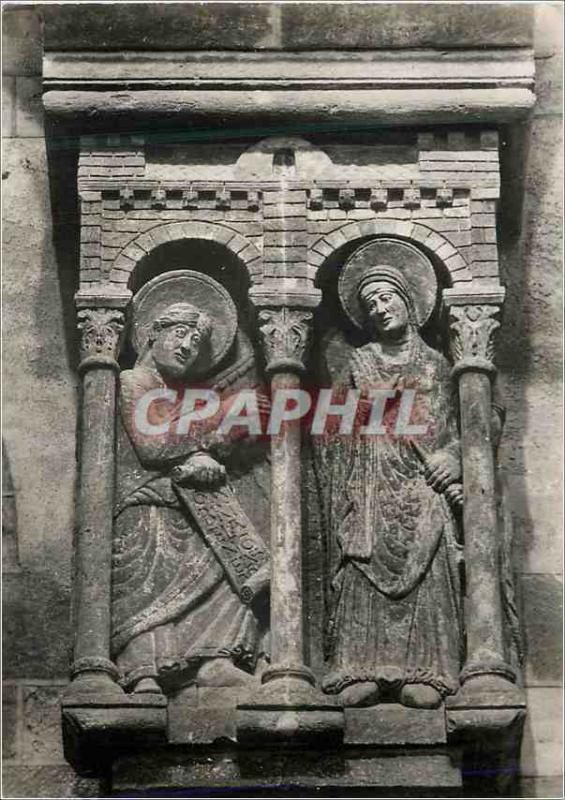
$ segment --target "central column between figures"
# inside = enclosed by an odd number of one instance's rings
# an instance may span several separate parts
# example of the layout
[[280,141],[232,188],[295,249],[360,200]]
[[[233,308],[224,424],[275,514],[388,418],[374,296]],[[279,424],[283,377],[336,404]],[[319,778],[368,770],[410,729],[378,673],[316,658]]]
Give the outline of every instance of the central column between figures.
[[278,679],[305,681],[314,686],[314,676],[304,664],[302,598],[302,549],[300,477],[301,423],[300,418],[284,419],[298,414],[285,414],[287,408],[300,402],[300,376],[304,369],[303,361],[307,346],[312,312],[306,309],[283,306],[279,308],[265,308],[260,311],[259,321],[267,362],[266,369],[271,381],[272,408],[270,425],[271,447],[271,665],[262,676],[263,684]]
[[343,738],[343,712],[331,699],[317,690],[313,673],[304,662],[302,595],[302,567],[301,470],[301,440],[300,413],[290,414],[281,413],[288,401],[290,407],[301,402],[300,377],[304,370],[304,360],[310,329],[313,308],[319,301],[318,293],[312,288],[299,299],[285,294],[283,278],[276,292],[263,291],[262,296],[252,297],[259,309],[259,324],[266,360],[266,371],[271,381],[272,403],[269,427],[271,440],[271,663],[262,676],[262,686],[251,699],[238,705],[237,724],[238,742],[243,746],[270,743],[305,745],[313,741],[336,743]]
[[[271,629],[271,650],[272,668],[263,674],[263,682],[278,673],[280,665],[303,676],[308,676],[303,664],[304,651],[302,619],[301,516],[300,492],[301,466],[300,458],[301,440],[300,420],[293,420],[283,423],[280,433],[271,437],[271,555],[272,563],[271,586],[271,618],[277,622]],[[271,383],[272,394],[293,392],[300,388],[300,377],[290,372],[283,372],[273,375]]]

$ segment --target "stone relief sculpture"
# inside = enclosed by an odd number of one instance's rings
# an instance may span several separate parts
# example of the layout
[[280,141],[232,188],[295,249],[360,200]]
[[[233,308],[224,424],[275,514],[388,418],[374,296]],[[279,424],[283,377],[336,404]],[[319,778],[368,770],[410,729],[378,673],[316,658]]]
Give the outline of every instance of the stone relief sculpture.
[[[525,706],[520,683],[519,632],[512,578],[510,506],[495,464],[504,411],[497,388],[493,346],[505,289],[495,281],[496,248],[478,237],[495,238],[497,188],[491,185],[498,141],[484,134],[447,134],[418,133],[406,146],[406,167],[421,176],[408,186],[392,161],[381,178],[389,147],[330,149],[333,158],[304,141],[274,139],[258,143],[240,156],[231,173],[212,163],[214,180],[198,181],[186,163],[174,184],[152,169],[153,183],[110,176],[102,189],[80,178],[85,224],[100,213],[103,250],[112,242],[121,246],[99,287],[85,279],[77,298],[82,351],[81,477],[78,502],[76,639],[71,685],[63,705],[66,751],[72,761],[97,770],[96,760],[136,765],[162,746],[176,778],[178,748],[183,784],[199,782],[191,759],[203,756],[226,786],[233,780],[213,755],[218,740],[232,750],[239,778],[265,774],[263,755],[249,773],[249,755],[290,743],[293,757],[310,750],[329,762],[323,785],[345,787],[363,771],[363,785],[396,787],[399,774],[406,785],[460,787],[463,774],[506,774],[518,751]],[[435,172],[457,155],[467,168],[449,181]],[[488,280],[474,274],[474,256],[493,259]],[[183,267],[201,257],[206,266],[196,273]],[[128,315],[132,349],[121,345]],[[269,395],[268,417],[253,410]],[[84,241],[85,257],[94,250],[89,229]],[[341,429],[351,399],[351,429]],[[421,767],[422,744],[433,759]],[[193,743],[211,749],[190,754]],[[378,750],[366,762],[365,745]]]
[[126,689],[138,693],[162,692],[195,681],[200,685],[225,686],[242,684],[249,680],[259,658],[264,655],[265,621],[251,604],[268,584],[269,556],[263,541],[242,509],[226,480],[226,460],[233,446],[211,425],[183,429],[183,393],[190,387],[218,387],[218,367],[232,346],[237,332],[237,311],[227,291],[212,278],[194,271],[180,270],[159,275],[140,290],[133,300],[132,341],[138,355],[134,367],[121,373],[117,502],[115,516],[112,576],[112,648]]
[[[425,343],[418,332],[433,310],[438,285],[430,262],[414,248],[404,243],[382,240],[368,244],[356,252],[342,272],[339,284],[340,299],[351,322],[369,336],[368,343],[350,350],[347,363],[335,377],[335,386],[356,388],[365,399],[376,388],[386,400],[380,432],[338,437],[318,448],[318,469],[323,471],[329,537],[331,594],[327,645],[330,671],[323,684],[326,692],[335,693],[344,705],[372,705],[384,699],[395,699],[408,706],[428,708],[439,706],[443,696],[457,691],[462,642],[459,564],[461,553],[458,512],[462,500],[460,447],[448,360]],[[402,411],[402,393],[413,392],[412,427],[395,435],[395,426]],[[327,352],[331,370],[332,354],[344,346],[334,339]]]

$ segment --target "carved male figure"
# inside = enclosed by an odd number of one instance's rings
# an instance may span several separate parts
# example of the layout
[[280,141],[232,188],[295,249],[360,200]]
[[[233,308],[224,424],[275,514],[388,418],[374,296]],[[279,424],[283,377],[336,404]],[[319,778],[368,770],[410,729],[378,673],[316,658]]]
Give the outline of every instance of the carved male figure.
[[[461,501],[461,460],[448,360],[425,344],[418,331],[434,307],[436,284],[431,264],[407,244],[379,241],[356,252],[340,276],[340,295],[345,311],[358,328],[366,332],[369,342],[350,351],[335,384],[354,388],[366,395],[373,389],[388,390],[389,399],[384,414],[385,435],[350,436],[320,448],[318,469],[323,471],[322,481],[327,487],[326,514],[329,537],[331,581],[327,650],[329,670],[324,682],[324,691],[335,694],[344,705],[373,705],[384,700],[396,700],[407,706],[430,708],[438,706],[444,696],[457,690],[462,641],[457,508]],[[421,434],[413,437],[396,435],[394,425],[403,391],[414,391],[416,422],[421,423]]]
[[150,412],[155,420],[166,423],[160,435],[145,435],[135,420],[140,400],[154,389],[180,389],[208,378],[232,345],[237,324],[236,310],[226,290],[207,276],[187,270],[167,273],[146,284],[134,300],[133,339],[139,354],[133,369],[121,374],[120,417],[120,447],[112,581],[112,649],[126,688],[138,692],[156,692],[194,679],[200,685],[235,685],[248,681],[260,652],[262,625],[252,609],[243,600],[236,580],[242,563],[224,554],[222,541],[214,539],[227,526],[246,535],[256,562],[250,562],[252,569],[265,564],[266,554],[226,484],[226,470],[221,461],[222,443],[213,428],[193,430],[182,436],[174,434],[181,412],[181,402],[152,403]]

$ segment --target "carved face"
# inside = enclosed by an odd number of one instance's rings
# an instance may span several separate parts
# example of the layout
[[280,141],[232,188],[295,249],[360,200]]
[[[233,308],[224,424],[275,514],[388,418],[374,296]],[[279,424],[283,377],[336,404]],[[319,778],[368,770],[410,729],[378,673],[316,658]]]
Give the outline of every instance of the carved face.
[[361,298],[371,330],[381,336],[390,338],[394,338],[402,334],[408,325],[409,315],[407,307],[404,300],[393,285],[385,281],[377,281],[366,284],[361,291]]
[[184,322],[177,322],[158,331],[152,345],[151,352],[154,362],[163,377],[176,380],[180,380],[189,376],[191,368],[200,354],[203,343],[202,334],[197,325]]

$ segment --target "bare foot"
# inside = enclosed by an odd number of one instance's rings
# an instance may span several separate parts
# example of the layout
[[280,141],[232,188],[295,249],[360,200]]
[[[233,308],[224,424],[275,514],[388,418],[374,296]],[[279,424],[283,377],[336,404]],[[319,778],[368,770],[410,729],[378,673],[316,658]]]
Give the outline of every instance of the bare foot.
[[197,672],[196,679],[197,685],[201,686],[222,687],[243,685],[249,682],[253,677],[235,666],[229,658],[211,658],[204,661]]
[[133,692],[136,694],[147,694],[145,693],[159,694],[159,695],[163,694],[161,689],[157,683],[152,677],[148,677],[146,678],[142,678],[135,686]]
[[437,690],[430,686],[422,684],[407,684],[402,688],[400,696],[400,701],[404,706],[416,708],[429,709],[433,709],[438,708],[441,704],[441,695]]
[[353,684],[342,690],[336,697],[342,706],[353,707],[363,707],[375,705],[378,703],[380,693],[377,684],[371,681],[366,681]]

